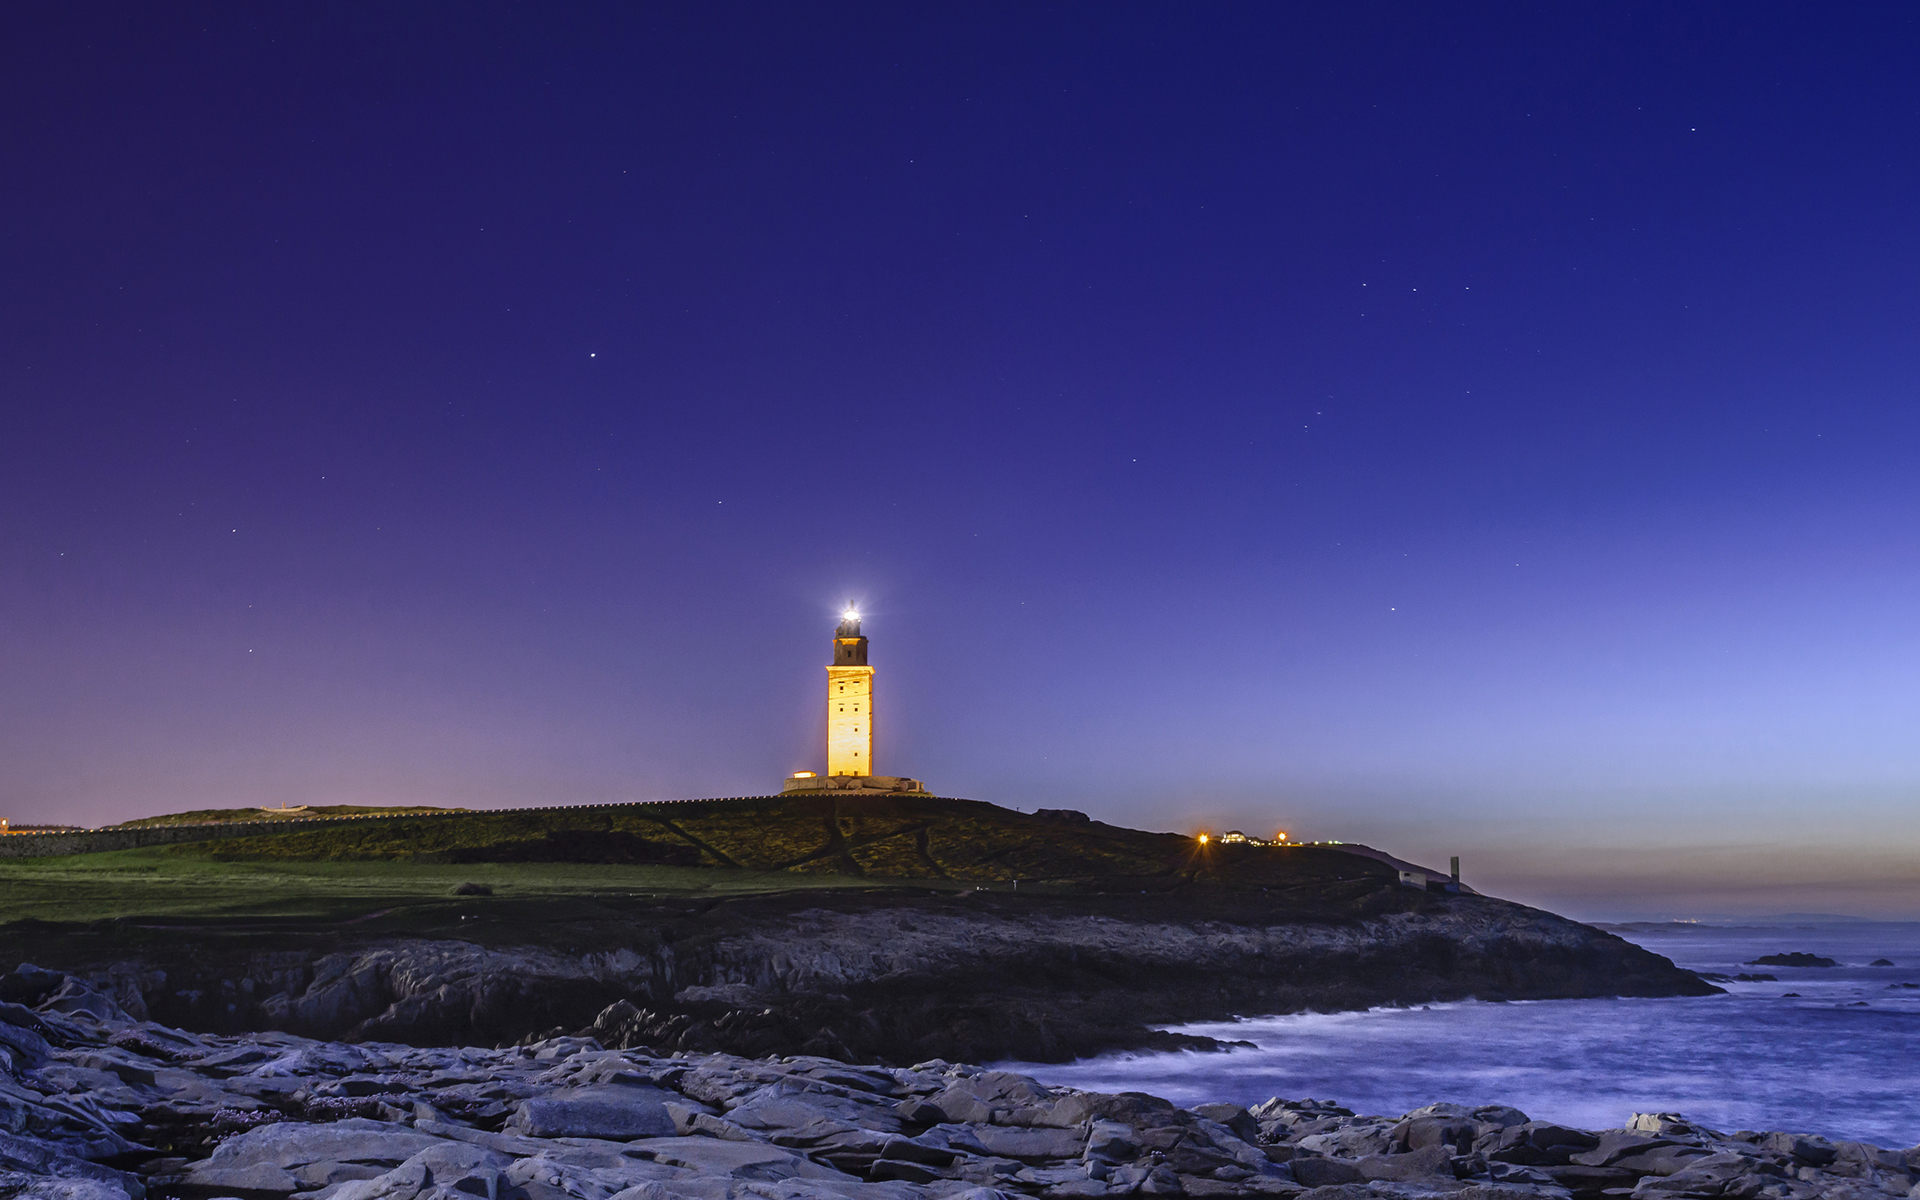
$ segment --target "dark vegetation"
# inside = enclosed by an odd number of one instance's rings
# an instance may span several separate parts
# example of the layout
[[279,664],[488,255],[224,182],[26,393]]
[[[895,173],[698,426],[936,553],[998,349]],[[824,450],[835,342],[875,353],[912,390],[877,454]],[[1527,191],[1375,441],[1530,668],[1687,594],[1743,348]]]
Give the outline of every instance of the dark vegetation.
[[1215,845],[1202,854],[1192,838],[1120,828],[1086,820],[1061,820],[1056,813],[1028,816],[983,802],[910,796],[864,797],[801,796],[474,813],[453,818],[364,820],[169,847],[167,854],[227,862],[326,861],[647,863],[841,875],[858,878],[987,882],[1189,878],[1258,887],[1314,875],[1325,851],[1312,847],[1277,849]]

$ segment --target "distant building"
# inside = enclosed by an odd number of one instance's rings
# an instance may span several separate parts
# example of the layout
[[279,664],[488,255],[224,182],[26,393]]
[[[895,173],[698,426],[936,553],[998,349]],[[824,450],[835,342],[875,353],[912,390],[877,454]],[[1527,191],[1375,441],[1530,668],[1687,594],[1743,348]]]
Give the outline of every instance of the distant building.
[[810,771],[796,772],[785,781],[785,792],[836,791],[925,792],[924,784],[914,779],[875,774],[875,720],[874,669],[868,662],[868,640],[862,633],[860,615],[848,609],[834,633],[832,663],[828,664],[827,769],[824,776]]

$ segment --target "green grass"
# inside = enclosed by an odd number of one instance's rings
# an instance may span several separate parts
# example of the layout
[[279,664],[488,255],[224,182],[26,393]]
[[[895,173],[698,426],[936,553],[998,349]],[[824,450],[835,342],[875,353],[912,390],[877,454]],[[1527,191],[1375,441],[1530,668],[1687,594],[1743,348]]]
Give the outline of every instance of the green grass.
[[835,875],[664,866],[549,863],[438,864],[386,861],[238,862],[170,853],[176,846],[57,858],[0,860],[0,910],[8,921],[81,922],[121,918],[233,920],[244,916],[345,922],[394,905],[451,902],[453,887],[468,881],[493,887],[495,895],[464,903],[621,895],[728,895],[853,886],[885,886],[894,881],[853,879]]
[[[1307,887],[1385,868],[1334,849],[1199,846],[1190,838],[1087,823],[1055,823],[980,802],[908,796],[845,798],[803,796],[365,820],[267,829],[241,837],[56,858],[0,860],[0,922],[242,922],[258,920],[405,926],[410,913],[429,923],[461,919],[462,906],[524,911],[651,896],[725,896],[838,888],[1009,888],[1018,880],[1022,890],[1163,889],[1197,883],[1249,889]],[[495,895],[468,901],[451,895],[461,882],[485,883]]]

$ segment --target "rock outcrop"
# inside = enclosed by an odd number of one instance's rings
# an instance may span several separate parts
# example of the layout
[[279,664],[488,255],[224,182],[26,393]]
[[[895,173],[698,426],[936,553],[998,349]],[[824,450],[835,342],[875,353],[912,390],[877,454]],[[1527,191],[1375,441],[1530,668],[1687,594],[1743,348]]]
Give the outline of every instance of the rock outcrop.
[[759,1058],[604,1047],[593,1038],[559,1037],[499,1050],[317,1041],[282,1032],[202,1036],[140,1019],[77,979],[24,969],[3,982],[9,991],[44,993],[37,1006],[0,1005],[0,1196],[56,1200],[480,1200],[1011,1200],[1015,1197],[1304,1196],[1311,1200],[1569,1200],[1573,1199],[1887,1200],[1915,1194],[1920,1148],[1902,1151],[1786,1133],[1714,1132],[1670,1114],[1637,1115],[1624,1130],[1592,1132],[1535,1121],[1511,1107],[1436,1104],[1396,1117],[1360,1116],[1326,1101],[1273,1099],[1250,1110],[1222,1103],[1184,1110],[1144,1093],[1111,1095],[1056,1088],[1022,1075],[937,1060],[902,1069],[856,1065],[814,1055]]
[[203,923],[174,931],[112,923],[21,937],[23,956],[54,955],[133,1013],[184,1028],[226,1033],[274,1029],[322,1039],[442,1044],[514,1042],[530,1034],[579,1031],[616,1000],[628,1003],[619,1022],[592,1031],[605,1044],[748,1054],[819,1054],[856,1061],[997,1060],[1061,1061],[1114,1048],[1211,1044],[1154,1032],[1153,1026],[1248,1015],[1454,1000],[1709,994],[1717,989],[1655,954],[1588,926],[1490,897],[1409,892],[1380,872],[1293,893],[1197,888],[1171,893],[1032,895],[1003,892],[801,892],[718,900],[601,900],[592,920],[562,924],[501,896],[462,898],[456,936],[396,936],[372,926],[228,932]]

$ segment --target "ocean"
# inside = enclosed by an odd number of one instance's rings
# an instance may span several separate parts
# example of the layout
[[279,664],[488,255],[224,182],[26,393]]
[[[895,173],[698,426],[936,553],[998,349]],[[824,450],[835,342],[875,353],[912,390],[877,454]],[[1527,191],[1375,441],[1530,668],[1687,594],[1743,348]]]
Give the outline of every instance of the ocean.
[[[1510,1104],[1538,1119],[1591,1129],[1618,1127],[1634,1112],[1677,1112],[1716,1129],[1786,1130],[1902,1148],[1920,1143],[1920,923],[1850,922],[1735,926],[1689,925],[1619,928],[1620,935],[1695,971],[1777,975],[1776,982],[1721,982],[1729,995],[1701,998],[1467,1002],[1343,1013],[1292,1015],[1180,1026],[1181,1032],[1254,1042],[1259,1048],[1217,1053],[1116,1053],[1063,1065],[1002,1063],[1051,1083],[1107,1092],[1144,1091],[1187,1105],[1212,1101],[1252,1104],[1272,1096],[1333,1100],[1358,1112],[1394,1115],[1437,1101]],[[1762,954],[1812,953],[1839,961],[1833,968],[1746,966]]]

